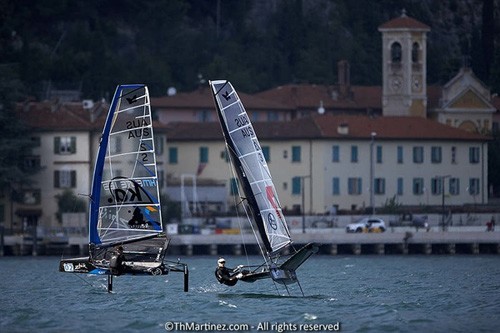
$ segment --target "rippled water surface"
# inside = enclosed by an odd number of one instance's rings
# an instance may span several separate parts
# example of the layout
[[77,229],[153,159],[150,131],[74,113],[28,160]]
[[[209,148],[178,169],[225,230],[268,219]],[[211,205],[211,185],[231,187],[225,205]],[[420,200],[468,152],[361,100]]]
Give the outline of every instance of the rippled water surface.
[[[189,331],[203,326],[181,326],[185,324],[208,325],[204,329],[214,329],[216,324],[246,324],[249,331],[279,332],[285,330],[296,331],[302,328],[328,328],[348,332],[497,332],[500,325],[500,256],[421,256],[314,256],[297,271],[305,296],[301,296],[297,285],[290,287],[290,297],[281,286],[276,286],[269,280],[258,281],[252,284],[239,282],[234,288],[217,284],[213,273],[217,257],[187,257],[182,260],[190,265],[190,284],[188,293],[183,292],[182,275],[178,273],[156,277],[139,277],[121,276],[114,279],[114,293],[108,294],[105,290],[106,281],[105,277],[61,273],[57,271],[59,258],[51,257],[29,258],[0,257],[0,332],[166,332],[165,326],[172,325],[174,331]],[[229,267],[247,263],[246,257],[226,257]],[[249,263],[259,263],[259,257],[249,257]]]

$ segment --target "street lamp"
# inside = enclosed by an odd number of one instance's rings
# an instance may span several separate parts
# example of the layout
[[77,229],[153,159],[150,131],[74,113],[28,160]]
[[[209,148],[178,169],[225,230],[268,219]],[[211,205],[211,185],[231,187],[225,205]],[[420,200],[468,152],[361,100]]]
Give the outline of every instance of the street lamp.
[[372,217],[375,213],[374,194],[374,146],[375,136],[378,134],[375,132],[371,132],[370,154],[370,201],[371,210]]

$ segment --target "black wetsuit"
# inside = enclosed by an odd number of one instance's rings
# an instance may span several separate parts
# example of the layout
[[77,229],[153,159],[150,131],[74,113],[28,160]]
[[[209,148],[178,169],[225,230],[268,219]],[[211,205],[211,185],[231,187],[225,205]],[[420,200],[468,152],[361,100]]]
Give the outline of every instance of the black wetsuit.
[[217,267],[215,271],[215,275],[218,281],[223,284],[230,286],[234,286],[238,281],[238,280],[235,276],[231,276],[231,273],[235,270],[233,269],[229,269],[223,266],[221,267]]
[[122,273],[123,269],[123,264],[125,260],[125,256],[121,253],[116,252],[115,254],[114,252],[110,260],[110,264],[109,264],[112,274],[119,275]]

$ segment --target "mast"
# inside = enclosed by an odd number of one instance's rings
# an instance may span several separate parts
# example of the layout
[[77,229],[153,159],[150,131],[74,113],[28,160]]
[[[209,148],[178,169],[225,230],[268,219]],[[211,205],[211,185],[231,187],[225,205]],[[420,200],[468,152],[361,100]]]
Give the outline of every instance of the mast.
[[89,212],[89,244],[100,244],[101,242],[97,230],[97,223],[99,211],[99,202],[102,177],[102,170],[107,148],[108,147],[109,135],[112,123],[122,90],[122,86],[118,86],[115,91],[106,120],[101,137],[94,169],[91,193],[90,198],[91,198]]

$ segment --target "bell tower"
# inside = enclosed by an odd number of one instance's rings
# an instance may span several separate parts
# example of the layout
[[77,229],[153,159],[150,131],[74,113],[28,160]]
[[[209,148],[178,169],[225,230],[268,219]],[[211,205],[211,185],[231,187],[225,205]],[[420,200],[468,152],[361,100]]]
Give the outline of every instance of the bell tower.
[[409,116],[426,117],[427,102],[426,71],[426,33],[430,31],[430,27],[421,22],[407,16],[404,9],[402,15],[379,26],[378,30],[382,33],[383,89],[382,100],[383,116]]

